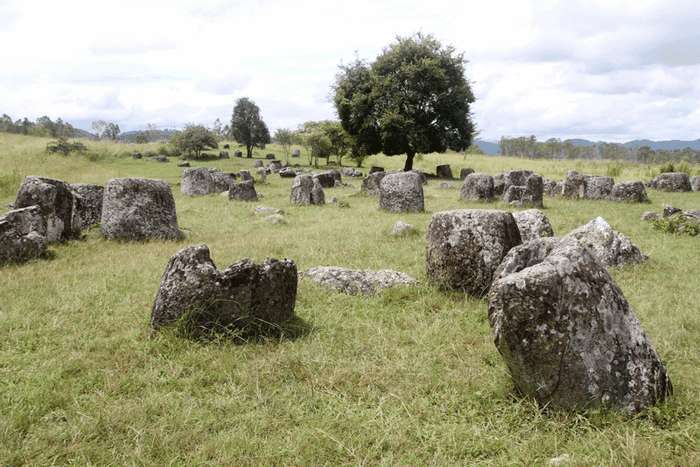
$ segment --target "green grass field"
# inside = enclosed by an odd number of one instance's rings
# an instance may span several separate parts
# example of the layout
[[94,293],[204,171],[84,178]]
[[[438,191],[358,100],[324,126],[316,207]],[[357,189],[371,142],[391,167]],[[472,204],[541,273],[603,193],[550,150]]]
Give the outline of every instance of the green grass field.
[[[293,207],[288,202],[291,180],[272,175],[256,189],[265,196],[259,203],[230,202],[220,195],[192,198],[181,195],[176,160],[163,164],[119,155],[146,146],[87,143],[99,156],[44,154],[46,140],[0,134],[0,213],[11,202],[24,175],[43,175],[71,182],[102,183],[113,177],[141,176],[166,180],[173,186],[180,226],[190,234],[183,242],[118,243],[102,240],[98,229],[89,230],[83,240],[52,246],[55,258],[0,268],[0,465],[44,464],[113,465],[547,465],[551,458],[568,454],[568,465],[700,465],[700,239],[660,233],[638,218],[643,210],[660,210],[663,203],[700,210],[700,192],[678,194],[649,191],[652,205],[546,199],[546,214],[560,235],[600,215],[635,242],[651,258],[647,263],[611,270],[670,372],[676,394],[667,403],[634,417],[605,412],[545,413],[529,400],[518,398],[492,340],[484,301],[441,292],[425,282],[425,231],[432,212],[483,205],[461,203],[458,188],[441,190],[433,180],[426,187],[426,213],[401,215],[379,212],[376,199],[358,195],[361,180],[346,179],[354,188],[326,189],[326,199],[334,195],[351,206]],[[397,269],[422,280],[417,288],[390,290],[373,297],[353,297],[330,292],[302,280],[295,310],[308,329],[301,337],[243,344],[187,341],[168,332],[150,336],[150,309],[168,258],[182,247],[206,243],[220,269],[240,258],[288,257],[295,261],[300,271],[318,265]],[[526,168],[559,180],[571,169],[605,175],[611,162],[538,161],[446,153],[421,157],[415,167],[433,172],[436,164],[450,163],[455,174],[463,166],[494,174],[506,169]],[[279,207],[287,213],[287,225],[270,225],[252,213],[256,205]],[[651,178],[656,168],[624,163],[619,180]],[[414,224],[421,234],[404,239],[391,238],[389,231],[398,218]],[[192,163],[232,171],[254,166],[250,159]],[[374,156],[363,164],[400,168],[404,159]],[[273,145],[266,152],[282,153]],[[499,202],[491,206],[512,210]]]

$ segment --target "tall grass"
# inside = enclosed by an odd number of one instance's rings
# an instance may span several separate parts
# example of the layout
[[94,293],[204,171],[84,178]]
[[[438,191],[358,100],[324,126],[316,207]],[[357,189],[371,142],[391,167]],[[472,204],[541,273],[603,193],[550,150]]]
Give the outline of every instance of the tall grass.
[[[24,175],[39,174],[74,182],[102,183],[116,176],[143,176],[167,180],[173,186],[180,226],[191,231],[187,241],[134,243],[107,242],[93,229],[82,240],[54,246],[55,259],[0,268],[0,465],[44,464],[119,465],[547,465],[552,458],[567,454],[571,465],[700,465],[700,316],[697,305],[700,287],[698,238],[666,234],[639,220],[640,213],[669,203],[685,209],[700,205],[700,193],[649,193],[653,205],[547,199],[545,212],[560,235],[600,214],[651,257],[643,264],[611,270],[668,368],[676,391],[668,403],[632,418],[609,412],[550,413],[517,395],[491,338],[485,301],[441,292],[427,283],[424,269],[425,231],[433,211],[484,205],[460,203],[457,189],[441,189],[432,181],[425,188],[427,213],[399,215],[379,212],[376,199],[357,195],[360,180],[344,180],[354,187],[327,189],[327,198],[335,196],[352,207],[297,207],[289,205],[290,180],[272,176],[257,189],[265,198],[259,203],[231,202],[220,196],[189,198],[179,194],[180,170],[173,161],[163,164],[119,155],[146,146],[88,143],[89,149],[115,155],[92,161],[85,157],[54,157],[43,154],[43,141],[0,134],[0,174],[14,174],[0,196],[3,205],[12,200],[14,189]],[[149,314],[162,272],[170,256],[187,244],[206,243],[221,269],[239,258],[289,257],[302,269],[319,265],[399,270],[419,278],[419,287],[390,290],[374,297],[353,297],[329,292],[302,279],[295,310],[306,331],[295,339],[274,338],[242,345],[226,341],[204,342],[180,338],[173,333],[150,334]],[[551,178],[562,178],[568,170],[604,175],[609,164],[595,161],[535,161],[498,157],[442,155],[425,155],[416,168],[431,171],[442,162],[490,173],[525,167]],[[257,203],[285,209],[287,225],[269,225],[252,212]],[[192,163],[232,171],[252,167],[252,160],[235,159]],[[398,218],[415,225],[420,234],[398,239],[388,233]],[[646,179],[647,166],[630,164],[624,166],[620,179]],[[373,156],[364,164],[401,168],[404,158]],[[513,209],[499,202],[491,207]]]

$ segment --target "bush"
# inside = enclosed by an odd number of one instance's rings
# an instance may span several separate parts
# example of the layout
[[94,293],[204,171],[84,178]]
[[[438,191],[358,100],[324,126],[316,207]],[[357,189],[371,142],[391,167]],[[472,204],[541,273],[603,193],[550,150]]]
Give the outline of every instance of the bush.
[[676,170],[674,165],[671,161],[669,163],[661,165],[659,168],[659,174],[664,173],[675,172]]
[[85,145],[78,141],[74,141],[70,142],[63,138],[59,138],[56,140],[52,141],[47,144],[46,149],[47,153],[59,153],[67,156],[69,153],[74,152],[82,153],[87,149]]
[[682,214],[669,217],[652,220],[652,224],[655,229],[663,232],[675,234],[682,234],[692,236],[698,236],[700,233],[700,219],[695,217]]

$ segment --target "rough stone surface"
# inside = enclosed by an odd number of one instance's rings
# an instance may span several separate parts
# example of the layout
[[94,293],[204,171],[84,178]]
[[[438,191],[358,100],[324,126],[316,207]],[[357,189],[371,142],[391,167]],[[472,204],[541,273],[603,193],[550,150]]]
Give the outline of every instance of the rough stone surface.
[[507,191],[510,186],[527,186],[527,181],[533,174],[533,172],[528,170],[513,170],[511,171],[507,171],[503,173],[504,187],[503,194]]
[[101,230],[104,236],[109,239],[128,240],[144,240],[151,239],[176,240],[182,238],[178,225],[175,204],[170,186],[165,181],[139,178],[119,178],[110,180],[105,187],[101,223]]
[[462,168],[460,171],[460,180],[464,180],[469,174],[474,173],[475,173],[474,169],[468,168]]
[[278,173],[283,168],[282,163],[283,162],[276,160],[272,160],[268,165],[268,169],[273,173]]
[[282,214],[271,214],[266,216],[262,219],[269,223],[274,224],[286,224],[286,220]]
[[13,208],[18,209],[38,205],[44,224],[43,232],[48,242],[62,241],[80,237],[80,217],[77,213],[76,208],[77,202],[76,197],[70,189],[69,185],[61,181],[43,177],[27,176],[20,187]]
[[442,179],[453,179],[453,176],[452,171],[450,165],[446,164],[444,165],[440,165],[436,166],[436,177]]
[[644,221],[648,221],[655,220],[659,219],[661,217],[657,212],[651,211],[646,211],[641,214],[640,219]]
[[245,181],[239,182],[232,184],[229,190],[229,200],[250,201],[258,201],[258,196],[254,184],[252,180]]
[[418,174],[411,172],[388,173],[380,182],[379,205],[380,209],[392,212],[422,212],[424,209],[424,197],[421,178]]
[[467,201],[493,201],[495,193],[494,188],[494,178],[490,175],[482,173],[471,173],[465,177],[463,184],[460,191],[460,199]]
[[172,324],[186,315],[194,327],[202,329],[247,328],[263,324],[272,325],[281,323],[293,318],[297,289],[297,270],[294,261],[269,259],[258,265],[247,258],[234,263],[224,270],[219,271],[210,257],[209,249],[203,244],[182,249],[170,259],[161,280],[160,286],[152,309],[151,326],[156,329]]
[[509,250],[522,242],[518,227],[512,215],[506,211],[467,209],[440,212],[433,215],[427,231],[427,277],[443,289],[463,291],[473,296],[480,297],[486,294],[491,284],[494,272]]
[[299,149],[293,149],[291,153],[291,156],[296,158],[299,157],[300,157],[301,153]]
[[254,168],[256,168],[263,167],[263,163],[262,160],[255,160],[254,163]]
[[234,173],[227,173],[219,171],[215,169],[209,169],[215,185],[215,192],[217,193],[226,192],[230,189],[231,185],[235,183],[237,175]]
[[512,204],[519,206],[524,206],[543,207],[543,181],[541,176],[534,174],[530,174],[524,181],[525,185],[517,185],[506,182],[506,189],[503,196],[503,201]]
[[596,258],[605,266],[617,266],[625,264],[642,262],[648,259],[631,241],[627,236],[616,231],[601,217],[597,218],[567,234],[564,238],[571,238],[575,239],[583,246],[589,248]]
[[494,195],[497,196],[501,196],[504,194],[505,190],[505,177],[503,173],[493,176]]
[[4,215],[0,217],[0,265],[11,263],[20,263],[43,256],[47,248],[47,240],[45,236],[45,224],[41,214],[41,209],[37,205],[10,211]]
[[693,176],[690,180],[691,187],[692,191],[700,191],[700,176]]
[[292,178],[297,176],[297,172],[291,168],[289,167],[285,167],[279,171],[279,176],[283,178]]
[[669,172],[667,173],[663,173],[654,178],[650,183],[650,187],[660,191],[673,192],[683,192],[692,191],[689,175],[683,172]]
[[191,196],[197,196],[206,195],[219,192],[211,172],[208,168],[200,168],[190,168],[183,171],[181,179],[181,192],[186,195]]
[[379,188],[381,180],[387,175],[384,171],[378,171],[373,173],[371,172],[367,177],[363,179],[361,189],[362,192],[369,196],[379,196]]
[[441,189],[450,189],[454,188],[453,184],[452,184],[448,182],[441,182],[438,188]]
[[549,220],[542,211],[535,209],[529,209],[522,211],[514,212],[512,213],[520,233],[521,239],[523,243],[543,237],[550,237],[554,236],[553,229]]
[[546,177],[543,181],[543,190],[545,195],[552,197],[556,196],[561,195],[561,191],[562,185],[561,183],[554,180],[546,179]]
[[330,188],[334,187],[336,182],[341,180],[341,175],[339,171],[335,170],[326,171],[321,173],[312,175],[320,184],[324,188]]
[[311,268],[303,273],[303,277],[311,280],[327,288],[351,295],[371,295],[389,287],[412,285],[416,283],[415,279],[403,273],[391,270],[381,270],[377,271],[365,270],[355,270],[338,267],[331,267],[325,266]]
[[645,187],[643,183],[639,181],[635,181],[631,182],[623,182],[615,184],[610,194],[609,199],[613,201],[627,202],[644,203],[649,201]]
[[409,235],[415,233],[416,231],[413,225],[407,223],[401,220],[399,220],[393,225],[391,234],[396,237]]
[[310,175],[306,174],[301,174],[296,176],[292,184],[290,199],[292,204],[300,205],[323,204],[325,203],[325,196],[322,188],[319,182]]
[[242,181],[246,181],[253,180],[253,177],[248,170],[240,170],[239,173],[239,177],[240,177]]
[[75,196],[74,215],[77,215],[80,229],[86,229],[100,222],[101,217],[104,188],[103,186],[91,184],[70,184],[69,187]]
[[266,182],[267,176],[267,169],[261,167],[259,168],[256,170],[258,177],[259,181],[264,184]]
[[608,272],[588,250],[573,240],[540,239],[515,248],[506,257],[489,294],[489,318],[496,345],[506,364],[519,392],[535,399],[540,405],[558,409],[580,409],[603,407],[635,412],[662,401],[673,391],[665,368],[644,332],[632,309]]
[[584,197],[587,199],[605,199],[609,197],[613,189],[614,181],[612,177],[604,176],[587,176],[585,182],[585,190]]
[[682,213],[682,209],[674,207],[675,206],[669,205],[664,205],[663,208],[663,217],[665,218],[670,217],[676,214],[681,213]]
[[569,171],[566,178],[563,183],[561,194],[563,197],[571,199],[579,199],[585,197],[586,189],[586,176],[582,175],[575,171]]

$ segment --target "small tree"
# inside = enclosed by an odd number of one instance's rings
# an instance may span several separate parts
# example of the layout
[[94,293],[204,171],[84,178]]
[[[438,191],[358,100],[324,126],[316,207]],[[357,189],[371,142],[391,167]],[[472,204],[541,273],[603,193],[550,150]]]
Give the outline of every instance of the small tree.
[[269,131],[261,116],[259,107],[246,96],[237,100],[233,110],[231,125],[231,130],[233,138],[238,142],[246,147],[247,158],[252,158],[253,150],[254,147],[264,149],[266,144],[270,143],[270,136]]
[[465,75],[463,54],[457,53],[453,47],[443,47],[434,37],[418,34],[408,38],[399,38],[379,55],[371,65],[358,60],[347,66],[342,66],[335,83],[334,103],[344,129],[355,138],[354,152],[368,154],[384,153],[388,155],[406,154],[404,170],[412,170],[414,155],[435,152],[445,152],[448,148],[459,151],[466,149],[472,142],[474,127],[470,114],[470,104],[475,100]]
[[92,121],[92,128],[98,138],[105,138],[113,140],[116,140],[121,132],[119,125],[115,123],[102,120]]
[[135,142],[138,144],[144,144],[149,142],[148,132],[144,131],[140,131],[136,134],[135,138]]
[[183,153],[187,154],[196,159],[199,159],[203,150],[210,148],[214,149],[218,147],[218,141],[215,134],[202,125],[187,125],[184,130],[175,134],[171,139],[171,144],[178,150]]
[[288,162],[290,148],[294,141],[294,133],[290,130],[285,128],[281,128],[276,130],[274,137],[275,141],[282,146],[285,156],[285,160]]

